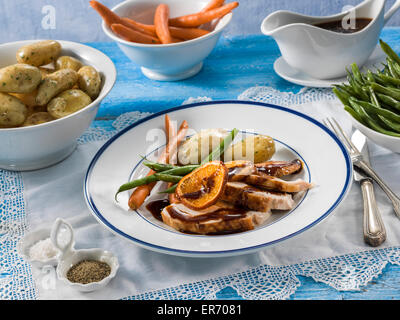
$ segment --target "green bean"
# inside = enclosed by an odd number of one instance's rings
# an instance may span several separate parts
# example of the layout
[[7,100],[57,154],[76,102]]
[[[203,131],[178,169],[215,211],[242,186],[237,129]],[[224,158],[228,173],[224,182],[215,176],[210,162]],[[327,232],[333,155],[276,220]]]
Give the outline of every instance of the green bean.
[[200,166],[198,165],[177,166],[176,166],[168,164],[164,164],[146,161],[142,163],[151,169],[157,172],[168,173],[174,175],[180,176],[185,175],[191,172],[198,167]]
[[334,93],[345,106],[348,105],[349,105],[348,100],[350,99],[351,95],[344,91],[339,89],[338,87],[334,87],[332,90]]
[[400,111],[400,102],[397,100],[391,97],[384,94],[378,93],[376,93],[377,96],[380,101],[387,105],[396,109]]
[[220,159],[221,156],[224,152],[229,146],[232,142],[238,133],[239,131],[238,129],[234,128],[221,143],[220,146],[213,150],[201,163],[202,164],[218,159]]
[[380,39],[380,45],[383,51],[393,60],[397,63],[400,64],[400,58],[394,51],[387,43]]
[[392,60],[389,58],[387,58],[387,63],[389,71],[392,77],[395,78],[399,79],[400,77],[400,76],[395,69],[394,65],[393,64],[393,60]]
[[182,177],[180,176],[175,176],[170,174],[160,173],[155,173],[155,174],[138,179],[135,180],[127,183],[121,186],[115,195],[115,200],[119,193],[125,191],[135,188],[139,186],[144,185],[158,181],[172,182],[173,183],[179,182]]
[[144,165],[153,170],[157,172],[161,172],[169,170],[176,168],[178,168],[178,166],[176,166],[169,164],[158,163],[147,160],[144,160],[143,163]]
[[[400,86],[400,79],[398,78],[394,78],[390,76],[388,76],[384,74],[379,74],[381,75],[376,75],[375,79],[377,80],[378,78],[381,82],[381,84],[388,85],[392,87],[395,86]],[[372,80],[371,82],[373,82]]]
[[367,126],[376,131],[380,133],[392,136],[399,137],[400,137],[400,134],[397,133],[389,130],[387,130],[382,127],[371,118],[362,107],[355,102],[356,101],[350,100],[350,103],[357,112],[367,124]]
[[382,115],[378,115],[378,116],[383,123],[388,127],[398,133],[400,133],[400,124],[395,122],[391,121],[383,116]]
[[391,88],[387,88],[383,86],[376,83],[371,83],[370,85],[376,93],[377,92],[384,94],[393,98],[397,100],[400,100],[400,91],[399,89]]
[[356,63],[353,63],[351,66],[354,77],[354,78],[359,84],[364,85],[365,83],[363,76],[360,71]]
[[370,113],[373,113],[381,115],[392,121],[400,123],[400,115],[386,109],[381,108],[374,105],[368,102],[360,101],[355,100],[357,99],[351,98],[349,102],[353,101],[359,104],[360,105]]
[[176,184],[167,189],[161,192],[158,193],[162,194],[170,194],[174,193],[176,189],[178,184]]
[[364,125],[366,125],[365,121],[362,118],[354,109],[349,106],[346,105],[345,107],[344,105],[344,109],[354,118],[359,122],[363,124]]
[[371,99],[371,103],[375,105],[376,107],[380,107],[380,104],[374,91],[371,86],[370,88],[369,86],[370,95]]

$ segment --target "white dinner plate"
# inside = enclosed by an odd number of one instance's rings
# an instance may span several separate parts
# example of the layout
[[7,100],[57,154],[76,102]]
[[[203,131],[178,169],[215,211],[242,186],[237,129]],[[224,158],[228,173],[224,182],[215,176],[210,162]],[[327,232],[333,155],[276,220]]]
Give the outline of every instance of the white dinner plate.
[[[352,167],[350,158],[343,145],[330,130],[316,120],[296,111],[278,106],[253,102],[231,101],[219,101],[185,105],[155,114],[132,125],[115,136],[100,149],[89,166],[85,180],[84,193],[89,208],[98,221],[113,232],[136,244],[149,249],[175,255],[198,257],[229,256],[252,252],[280,242],[304,232],[324,219],[344,200],[352,181]],[[137,212],[129,210],[127,203],[130,192],[120,193],[119,202],[114,201],[114,195],[120,186],[131,179],[144,176],[148,171],[141,162],[144,155],[154,159],[154,152],[165,145],[165,137],[156,141],[145,141],[163,131],[165,113],[180,124],[183,120],[187,120],[191,129],[222,128],[229,130],[237,128],[249,134],[256,133],[269,135],[275,139],[277,151],[273,158],[277,160],[292,160],[299,157],[306,165],[302,173],[294,177],[313,182],[316,186],[306,193],[296,198],[297,206],[289,212],[273,213],[272,218],[262,225],[251,231],[227,235],[210,236],[185,234],[172,229],[153,217],[143,205]],[[161,196],[156,188],[149,198],[153,200]]]
[[[343,83],[347,83],[346,76],[340,78],[324,80],[314,78],[298,70],[293,68],[285,61],[282,56],[275,61],[274,65],[274,69],[277,74],[282,78],[292,83],[304,86],[311,87],[324,87],[328,88],[334,85],[338,85]],[[361,70],[369,69],[374,70],[378,67],[382,67],[380,63],[384,63],[386,57],[380,46],[378,45],[373,52]]]

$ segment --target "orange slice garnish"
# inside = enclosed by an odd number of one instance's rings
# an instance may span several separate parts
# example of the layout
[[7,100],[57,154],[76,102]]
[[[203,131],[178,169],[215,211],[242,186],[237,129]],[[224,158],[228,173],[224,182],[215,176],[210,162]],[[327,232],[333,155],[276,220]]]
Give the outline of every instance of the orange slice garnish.
[[222,161],[213,161],[203,165],[195,170],[191,173],[183,177],[178,184],[176,191],[176,195],[184,205],[193,210],[202,210],[215,204],[224,191],[225,186],[228,178],[228,170]]

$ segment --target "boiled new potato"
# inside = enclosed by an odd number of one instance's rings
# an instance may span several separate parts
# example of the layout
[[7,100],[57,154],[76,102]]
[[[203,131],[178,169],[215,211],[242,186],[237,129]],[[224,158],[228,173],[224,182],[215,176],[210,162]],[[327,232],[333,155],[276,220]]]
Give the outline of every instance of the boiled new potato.
[[87,94],[80,90],[75,89],[71,89],[63,92],[55,98],[51,100],[47,106],[47,110],[49,114],[53,117],[57,119],[67,116],[89,105],[92,101],[90,97]]
[[9,93],[12,95],[16,97],[29,108],[37,106],[36,99],[37,93],[37,89],[29,93],[23,93],[25,94],[17,93]]
[[61,53],[61,46],[59,42],[52,40],[47,40],[34,43],[21,47],[17,52],[16,57],[18,62],[38,67],[44,65],[48,64],[55,61]]
[[0,70],[0,92],[11,93],[29,93],[35,90],[39,84],[42,78],[40,70],[38,68],[25,64],[14,64],[1,69]]
[[48,75],[54,72],[55,70],[51,68],[47,67],[39,67],[39,69],[42,75],[42,79],[43,79]]
[[[183,165],[190,164],[198,164],[216,148],[219,146],[222,141],[229,133],[223,129],[206,129],[192,136],[182,143],[178,150],[178,162]],[[225,161],[244,160],[248,160],[256,163],[260,163],[268,160],[275,154],[275,145],[274,141],[271,137],[264,135],[252,135],[232,145],[226,150],[221,159]]]
[[192,164],[197,164],[201,163],[202,159],[208,156],[211,151],[215,148],[219,146],[223,139],[227,136],[228,132],[223,129],[204,129],[199,132],[188,139],[182,143],[178,150],[178,162],[183,165]]
[[37,104],[40,106],[46,105],[50,100],[58,94],[66,90],[70,89],[77,83],[78,79],[78,74],[74,70],[68,69],[62,69],[57,71],[46,76],[45,77],[38,89],[38,93],[36,99]]
[[234,144],[226,151],[224,155],[225,161],[236,160],[249,160],[255,163],[259,163],[267,161],[274,155],[275,151],[275,144],[274,140],[270,137],[265,135],[257,135],[253,136],[250,136],[243,140]]
[[78,72],[79,78],[78,82],[79,86],[79,88],[85,92],[93,99],[97,98],[100,92],[101,86],[101,77],[99,73],[98,73],[96,69],[90,66],[83,66]]
[[27,117],[24,123],[23,122],[23,126],[32,126],[48,122],[49,122],[55,119],[47,112],[36,112]]
[[71,69],[75,71],[79,71],[79,69],[83,66],[81,62],[75,58],[68,56],[61,56],[55,61],[56,70],[65,69]]
[[21,101],[15,97],[5,93],[0,93],[0,128],[8,128],[17,127],[24,123],[27,115],[27,109],[25,105]]

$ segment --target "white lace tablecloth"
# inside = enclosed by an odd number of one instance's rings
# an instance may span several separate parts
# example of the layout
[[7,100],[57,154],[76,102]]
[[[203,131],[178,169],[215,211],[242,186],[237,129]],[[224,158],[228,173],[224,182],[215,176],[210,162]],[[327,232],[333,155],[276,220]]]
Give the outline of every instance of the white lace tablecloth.
[[[218,292],[228,286],[234,288],[244,299],[284,299],[290,297],[300,284],[298,276],[306,276],[325,283],[339,290],[359,290],[381,272],[387,263],[400,264],[400,221],[395,217],[390,203],[380,189],[376,188],[376,196],[387,228],[388,239],[380,249],[373,249],[365,244],[362,237],[362,201],[359,186],[354,184],[346,200],[325,222],[294,238],[254,254],[228,258],[200,259],[177,257],[156,253],[137,247],[112,234],[97,223],[85,205],[82,192],[82,183],[88,164],[101,145],[115,133],[148,114],[132,112],[120,116],[110,127],[93,126],[80,138],[77,150],[65,161],[53,167],[33,172],[19,173],[0,171],[0,233],[1,237],[0,270],[0,299],[215,299]],[[16,245],[26,232],[45,225],[51,226],[57,217],[63,217],[71,223],[75,231],[77,249],[99,247],[113,251],[119,258],[121,266],[116,278],[104,289],[91,293],[77,293],[56,280],[54,268],[33,268],[17,254]],[[239,96],[238,100],[250,100],[281,105],[306,113],[320,120],[333,114],[347,130],[351,131],[351,124],[341,106],[328,89],[305,89],[296,94],[280,92],[268,87],[255,87],[247,90]],[[396,166],[400,159],[400,155],[392,153],[371,143],[372,164],[378,172],[396,192],[400,194],[400,173]],[[206,97],[188,99],[185,103],[211,100]]]

